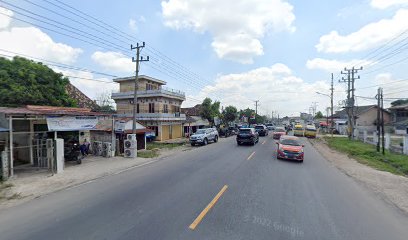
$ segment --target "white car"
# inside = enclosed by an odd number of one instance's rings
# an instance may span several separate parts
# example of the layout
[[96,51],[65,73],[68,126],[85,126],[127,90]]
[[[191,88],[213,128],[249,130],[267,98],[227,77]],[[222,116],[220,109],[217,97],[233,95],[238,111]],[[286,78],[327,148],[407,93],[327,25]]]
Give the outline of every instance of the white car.
[[207,145],[210,141],[217,142],[218,142],[219,136],[218,131],[214,128],[208,128],[204,129],[198,129],[194,134],[190,136],[190,143],[192,146],[199,145]]

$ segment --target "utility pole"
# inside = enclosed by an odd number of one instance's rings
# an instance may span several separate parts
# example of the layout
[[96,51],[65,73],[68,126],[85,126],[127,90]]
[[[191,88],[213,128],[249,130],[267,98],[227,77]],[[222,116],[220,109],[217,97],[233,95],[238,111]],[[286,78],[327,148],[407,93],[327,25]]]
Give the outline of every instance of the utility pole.
[[330,97],[331,99],[331,125],[330,123],[332,138],[333,136],[334,125],[333,116],[333,95],[334,91],[333,82],[333,73],[331,73],[331,89],[330,87],[331,93]]
[[317,103],[319,102],[312,102],[312,107],[311,105],[312,113],[312,119],[314,120],[316,113],[317,107]]
[[381,124],[382,132],[381,130],[382,136],[382,154],[385,155],[385,138],[384,134],[385,136],[384,119],[384,113],[383,96],[383,90],[384,89],[380,88],[381,107]]
[[380,135],[381,137],[380,130],[380,111],[381,107],[380,100],[380,88],[378,88],[377,95],[376,94],[377,102],[377,123],[376,121],[377,129],[377,144],[376,148],[377,152],[380,152]]
[[256,100],[255,101],[254,100],[256,109],[255,116],[255,123],[257,123],[257,117],[258,113],[257,115],[258,104],[259,100]]
[[137,49],[136,50],[136,58],[132,57],[132,62],[136,62],[135,82],[134,92],[133,107],[133,118],[132,133],[135,134],[136,134],[136,123],[137,103],[137,97],[138,83],[138,79],[140,64],[140,62],[147,61],[149,61],[149,56],[146,57],[148,58],[144,60],[142,56],[140,56],[141,49],[145,47],[145,42],[143,42],[140,46],[138,42],[135,48],[132,44],[131,46],[131,50]]
[[361,67],[358,69],[354,68],[350,69],[344,68],[345,72],[341,71],[341,74],[347,74],[347,79],[343,78],[342,79],[343,82],[347,82],[348,84],[347,97],[346,107],[346,111],[348,116],[348,133],[349,139],[354,139],[355,118],[354,110],[355,98],[354,93],[355,89],[354,87],[354,83],[356,79],[360,79],[359,75],[357,78],[353,75],[359,72],[358,71],[364,69]]

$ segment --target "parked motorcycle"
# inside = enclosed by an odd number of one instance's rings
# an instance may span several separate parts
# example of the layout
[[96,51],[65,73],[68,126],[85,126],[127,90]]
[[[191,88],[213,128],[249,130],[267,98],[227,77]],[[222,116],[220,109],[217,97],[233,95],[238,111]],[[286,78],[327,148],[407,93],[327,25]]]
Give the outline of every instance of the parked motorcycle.
[[81,154],[80,147],[79,143],[75,142],[71,142],[73,143],[68,143],[64,148],[64,157],[65,161],[76,161],[77,164],[81,164],[82,162],[83,155]]

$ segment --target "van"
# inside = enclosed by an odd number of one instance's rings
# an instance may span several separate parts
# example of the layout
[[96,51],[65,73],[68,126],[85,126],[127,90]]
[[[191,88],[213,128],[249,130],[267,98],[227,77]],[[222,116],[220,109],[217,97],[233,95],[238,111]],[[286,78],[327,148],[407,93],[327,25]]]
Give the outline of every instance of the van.
[[310,138],[315,138],[317,133],[316,127],[313,125],[307,125],[304,133],[304,136]]
[[296,124],[298,125],[295,125],[293,132],[294,132],[294,136],[304,136],[304,130],[302,125]]

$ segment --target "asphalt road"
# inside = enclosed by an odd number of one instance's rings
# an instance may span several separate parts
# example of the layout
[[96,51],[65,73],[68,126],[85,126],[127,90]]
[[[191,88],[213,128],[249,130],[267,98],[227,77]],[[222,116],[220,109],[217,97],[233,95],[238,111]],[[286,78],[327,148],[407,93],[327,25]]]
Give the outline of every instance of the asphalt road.
[[223,139],[218,143],[183,152],[165,159],[46,196],[0,212],[0,239],[31,239],[192,239],[318,239],[375,240],[408,239],[408,217],[332,166],[305,140],[305,161],[300,163],[276,160],[276,146],[270,136],[260,138],[260,142],[255,146],[236,146],[235,137]]

